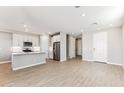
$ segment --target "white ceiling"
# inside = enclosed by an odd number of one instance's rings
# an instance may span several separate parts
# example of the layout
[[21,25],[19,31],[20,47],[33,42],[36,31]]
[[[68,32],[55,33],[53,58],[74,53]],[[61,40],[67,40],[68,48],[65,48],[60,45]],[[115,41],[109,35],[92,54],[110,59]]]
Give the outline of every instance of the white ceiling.
[[[25,25],[26,23],[28,31],[27,29],[26,31],[29,32],[37,33],[39,34],[45,32],[52,32],[50,33],[58,32],[75,33],[75,35],[77,35],[81,33],[83,31],[95,31],[101,29],[105,29],[113,27],[117,27],[121,26],[124,22],[124,8],[120,7],[98,6],[82,6],[78,8],[76,8],[73,6],[38,6],[12,7],[2,7],[1,5],[0,10],[0,27],[1,29],[5,29],[13,31],[25,31],[24,23]],[[99,24],[95,25],[94,25],[92,24],[96,22]],[[85,13],[85,16],[82,16],[83,13]]]

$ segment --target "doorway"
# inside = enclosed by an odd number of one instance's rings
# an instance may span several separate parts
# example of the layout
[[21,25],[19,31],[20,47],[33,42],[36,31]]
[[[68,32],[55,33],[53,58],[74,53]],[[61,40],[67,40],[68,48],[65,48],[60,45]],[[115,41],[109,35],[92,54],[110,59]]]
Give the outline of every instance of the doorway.
[[94,61],[103,62],[107,62],[107,32],[98,32],[100,33],[95,33],[93,36],[93,55]]
[[54,42],[53,45],[53,59],[57,61],[60,61],[60,42]]
[[82,38],[76,38],[75,46],[76,50],[75,48],[76,52],[74,53],[76,53],[76,57],[82,58]]

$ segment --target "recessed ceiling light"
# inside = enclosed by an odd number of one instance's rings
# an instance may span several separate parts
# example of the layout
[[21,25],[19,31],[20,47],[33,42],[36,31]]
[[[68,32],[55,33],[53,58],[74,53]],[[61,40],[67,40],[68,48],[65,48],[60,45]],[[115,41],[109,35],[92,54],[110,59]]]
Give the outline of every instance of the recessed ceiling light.
[[74,33],[71,34],[74,35]]
[[24,25],[24,27],[27,27],[27,25]]
[[51,32],[48,32],[48,34],[51,34]]
[[84,12],[82,15],[83,17],[87,15],[85,14]]
[[111,23],[110,26],[113,26]]

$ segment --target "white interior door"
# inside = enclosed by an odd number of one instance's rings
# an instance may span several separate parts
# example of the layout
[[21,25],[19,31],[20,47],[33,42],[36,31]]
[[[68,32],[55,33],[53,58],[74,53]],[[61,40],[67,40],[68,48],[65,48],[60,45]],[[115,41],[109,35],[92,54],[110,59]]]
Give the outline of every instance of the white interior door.
[[94,56],[93,54],[94,58],[94,61],[105,62],[107,62],[107,32],[98,32],[100,33],[95,33],[93,36],[93,48]]
[[77,55],[82,55],[82,41],[83,40],[79,39],[77,41]]

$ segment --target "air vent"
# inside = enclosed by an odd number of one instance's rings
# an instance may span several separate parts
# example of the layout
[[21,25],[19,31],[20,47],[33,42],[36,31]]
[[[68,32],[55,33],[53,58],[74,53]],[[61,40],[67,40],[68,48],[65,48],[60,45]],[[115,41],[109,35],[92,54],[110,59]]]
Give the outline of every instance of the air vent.
[[79,8],[81,6],[75,6],[75,8]]
[[99,25],[97,24],[99,23],[96,22],[92,23],[92,25]]

